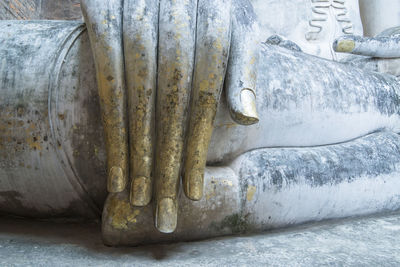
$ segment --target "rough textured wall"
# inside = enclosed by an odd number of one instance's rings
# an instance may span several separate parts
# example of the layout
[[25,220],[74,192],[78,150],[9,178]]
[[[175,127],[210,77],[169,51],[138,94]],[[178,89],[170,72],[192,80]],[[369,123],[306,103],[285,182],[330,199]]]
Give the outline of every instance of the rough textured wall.
[[80,0],[41,0],[41,19],[60,20],[77,20],[82,18],[82,15],[80,5]]
[[82,18],[80,6],[80,0],[0,0],[0,20],[10,19],[29,20],[39,19],[60,20],[77,20]]
[[35,19],[39,19],[41,11],[40,4],[40,0],[0,0],[0,19],[4,20],[7,19],[18,19],[22,20]]

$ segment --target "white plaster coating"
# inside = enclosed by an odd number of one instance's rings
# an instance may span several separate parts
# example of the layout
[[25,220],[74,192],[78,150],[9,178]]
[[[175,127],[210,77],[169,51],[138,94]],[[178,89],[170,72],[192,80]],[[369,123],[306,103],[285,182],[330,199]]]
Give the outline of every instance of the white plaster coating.
[[[208,155],[208,163],[221,162],[226,162],[243,153],[252,149],[270,147],[305,146],[323,145],[347,141],[364,135],[380,129],[388,129],[394,132],[400,132],[400,124],[399,107],[396,103],[400,95],[400,85],[398,80],[394,77],[367,72],[298,52],[272,46],[265,46],[262,50],[260,56],[260,70],[258,74],[257,89],[257,103],[260,121],[257,125],[241,126],[234,123],[226,111],[226,106],[222,100],[216,119],[215,126]],[[378,103],[387,103],[382,105]]]
[[[56,105],[52,97],[55,93],[52,86],[59,75],[58,69],[63,62],[64,57],[73,42],[80,34],[84,30],[80,22],[50,22],[34,23],[22,21],[16,22],[1,21],[0,72],[2,76],[0,86],[1,95],[0,99],[1,105],[0,123],[4,128],[0,131],[2,148],[0,156],[0,204],[2,211],[21,216],[41,216],[45,213],[54,215],[67,214],[78,216],[96,217],[96,208],[86,202],[87,196],[79,183],[75,179],[57,142],[63,141],[53,134],[57,131],[54,119],[58,119],[58,113],[54,114]],[[11,27],[16,24],[20,25],[16,28]],[[20,111],[19,116],[17,110],[18,106]],[[79,202],[77,206],[72,206]]]
[[[292,186],[284,186],[283,190],[279,191],[273,190],[262,192],[262,185],[256,185],[257,191],[252,201],[245,206],[244,214],[249,214],[248,219],[255,228],[278,228],[289,225],[294,225],[305,222],[312,221],[319,221],[328,218],[340,218],[357,215],[370,214],[376,212],[376,210],[395,210],[399,208],[398,204],[400,200],[399,187],[400,189],[400,172],[396,171],[388,175],[380,175],[379,178],[370,176],[362,176],[355,181],[350,183],[346,181],[336,185],[325,185],[316,187],[312,187],[304,181]],[[399,169],[400,165],[398,164],[395,169]]]
[[395,58],[397,59],[391,59],[377,60],[377,71],[384,73],[386,73],[397,76],[398,78],[400,75],[400,58]]
[[388,28],[400,26],[400,1],[396,0],[360,0],[360,10],[364,31],[364,35],[371,37],[375,36]]
[[[358,35],[363,35],[363,31],[359,11],[358,0],[348,0],[341,4],[342,1],[322,0],[323,1],[300,0],[251,0],[259,20],[261,36],[264,42],[270,36],[274,34],[280,35],[298,44],[304,52],[321,57],[329,59],[339,59],[345,56],[336,53],[332,50],[331,45],[334,39],[344,34],[342,30],[343,26],[337,19],[338,11],[342,12],[342,9],[337,9],[332,6],[344,6],[347,11],[346,17],[351,21],[352,27],[352,33]],[[319,5],[330,6],[322,10],[328,14],[324,17],[326,21],[321,22],[322,30],[318,34],[314,34],[312,39],[308,38],[309,32],[315,30],[310,26],[310,22],[315,16],[315,11],[313,15],[313,6]]]

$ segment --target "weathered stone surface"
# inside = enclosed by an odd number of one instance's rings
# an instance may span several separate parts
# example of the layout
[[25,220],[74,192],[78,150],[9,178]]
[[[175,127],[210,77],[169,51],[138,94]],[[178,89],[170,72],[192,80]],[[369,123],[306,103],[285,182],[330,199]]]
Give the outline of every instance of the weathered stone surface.
[[359,10],[359,0],[353,0],[336,1],[326,0],[321,1],[301,0],[251,0],[258,18],[260,25],[261,33],[264,41],[270,36],[276,34],[296,43],[306,53],[329,59],[337,59],[343,57],[339,53],[335,53],[332,49],[331,44],[335,38],[347,34],[351,34],[362,35],[363,30]]
[[80,4],[80,0],[64,0],[60,1],[48,0],[41,0],[41,10],[40,17],[41,19],[58,20],[82,20],[82,14]]
[[[0,21],[0,39],[2,40],[0,48],[0,93],[0,204],[2,212],[18,215],[35,217],[80,216],[92,218],[99,217],[105,194],[103,138],[98,110],[98,94],[91,95],[90,87],[96,92],[93,65],[87,35],[82,35],[85,26],[79,22],[29,21]],[[90,115],[85,111],[69,106],[68,102],[84,106],[91,111]],[[87,188],[79,177],[83,174],[91,181],[86,185],[94,185],[94,188]],[[94,132],[88,132],[90,123],[100,128]],[[100,198],[88,196],[88,192],[95,192]],[[71,155],[78,160],[71,166]],[[90,137],[91,142],[83,141],[83,136]]]
[[202,200],[195,202],[189,200],[182,194],[179,200],[180,206],[177,231],[167,235],[157,232],[152,223],[152,207],[130,207],[127,192],[109,196],[104,209],[102,223],[104,242],[110,245],[134,245],[157,242],[191,240],[234,234],[255,232],[294,225],[306,222],[386,211],[392,211],[400,208],[400,137],[396,134],[388,132],[372,134],[349,142],[335,145],[304,148],[275,148],[257,149],[242,155],[226,167],[208,167],[205,176],[205,196]]
[[0,218],[0,266],[111,266],[167,266],[171,267],[180,266],[202,266],[206,267],[235,266],[300,266],[304,267],[315,266],[400,266],[400,230],[400,212],[394,214],[357,218],[304,225],[298,227],[255,235],[221,238],[196,242],[185,242],[170,244],[151,245],[128,248],[113,248],[104,246],[101,241],[99,225],[87,224],[57,224],[40,221],[15,220]]
[[12,19],[25,20],[45,19],[54,20],[78,20],[82,19],[82,15],[80,7],[80,0],[56,0],[58,1],[50,0],[0,0],[0,20],[14,20]]
[[272,45],[263,45],[260,55],[260,63],[257,78],[257,106],[260,119],[260,123],[249,126],[236,125],[225,111],[227,106],[222,102],[216,118],[215,127],[208,155],[209,163],[224,163],[249,150],[264,147],[309,146],[324,145],[347,141],[384,128],[396,132],[400,132],[400,83],[394,76],[361,70],[361,69],[316,57],[303,53]]
[[[15,19],[21,20],[38,19],[40,18],[41,9],[40,0],[0,0],[0,20]],[[61,2],[60,0],[56,2]]]
[[[224,163],[226,167],[209,167],[206,172],[205,198],[198,202],[190,202],[182,196],[180,212],[187,215],[180,219],[177,232],[167,236],[155,231],[150,222],[153,212],[151,207],[135,208],[131,206],[126,193],[110,195],[104,211],[103,231],[106,243],[115,245],[172,240],[188,240],[228,234],[262,230],[310,221],[399,208],[399,136],[399,82],[395,77],[366,71],[265,43],[262,47],[257,84],[257,99],[260,112],[260,124],[253,127],[241,128],[228,119],[227,105],[221,105],[209,158],[212,163]],[[1,89],[6,97],[1,107],[2,133],[0,146],[2,155],[0,175],[2,199],[1,207],[5,212],[30,216],[79,215],[95,217],[104,197],[104,185],[101,171],[104,161],[104,150],[99,141],[101,129],[100,122],[94,113],[98,112],[97,99],[92,60],[88,53],[87,38],[82,25],[78,23],[67,24],[46,22],[22,22],[15,24],[4,21],[2,33],[6,41],[2,43],[3,63],[0,67]],[[273,148],[300,146],[304,148]]]
[[[89,207],[92,200],[100,209],[105,197],[105,156],[93,63],[87,37],[80,23],[70,22],[2,22],[1,34],[6,41],[0,51],[8,64],[1,66],[2,79],[1,88],[3,97],[1,102],[2,142],[0,169],[3,212],[34,216],[77,215],[91,217],[93,213],[84,214],[87,210],[98,211]],[[219,153],[227,165],[237,156],[250,150],[264,147],[285,146],[313,146],[347,141],[378,130],[398,131],[399,98],[398,82],[394,77],[360,70],[276,46],[264,45],[262,54],[261,67],[266,72],[258,74],[260,115],[260,126],[243,128],[223,118],[230,117],[226,106],[221,104],[218,123],[210,153]],[[225,194],[222,189],[216,192],[207,190],[205,197],[211,199],[216,196],[226,199],[237,198],[230,203],[239,203],[238,193]],[[236,177],[240,170],[233,171],[229,168],[219,176],[212,169],[207,169],[208,177]],[[218,213],[230,212],[229,208],[221,206]],[[29,129],[31,123],[35,123],[36,131]],[[79,202],[89,206],[75,206]],[[15,33],[12,38],[5,38]],[[220,181],[222,187],[227,185]]]
[[364,35],[370,37],[376,36],[378,34],[388,28],[400,25],[400,2],[396,0],[367,0],[369,1],[360,0],[360,10],[362,21],[363,21]]

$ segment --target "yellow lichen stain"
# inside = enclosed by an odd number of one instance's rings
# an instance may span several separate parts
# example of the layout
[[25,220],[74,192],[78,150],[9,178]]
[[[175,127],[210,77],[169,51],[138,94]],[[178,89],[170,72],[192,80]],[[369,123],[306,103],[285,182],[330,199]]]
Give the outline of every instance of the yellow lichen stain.
[[209,82],[208,80],[204,80],[200,82],[200,85],[199,90],[202,91],[207,91],[208,88],[209,90]]
[[18,107],[17,110],[17,115],[21,117],[22,116],[24,115],[25,111],[23,107]]
[[223,180],[222,179],[221,184],[227,185],[231,187],[233,186],[233,185],[232,181],[228,180]]
[[247,189],[247,201],[252,201],[255,193],[256,193],[257,188],[255,186],[249,185]]
[[250,64],[253,65],[254,65],[256,61],[256,57],[254,56],[253,56],[250,61]]
[[233,127],[237,127],[239,125],[236,123],[223,123],[225,124],[220,124],[215,126],[215,128],[219,128],[226,127],[226,129],[229,129]]
[[136,223],[137,221],[136,217],[140,214],[140,212],[137,208],[136,210],[134,210],[132,214],[128,215],[127,220],[128,222],[132,223]]
[[[206,200],[209,200],[217,196],[217,188],[220,190],[226,191],[230,191],[229,190],[226,186],[231,187],[233,186],[233,182],[229,180],[223,179],[223,180],[212,177],[209,182],[205,191],[207,192],[205,196]],[[219,186],[221,187],[218,188],[218,185]]]
[[27,133],[30,132],[34,131],[36,127],[37,126],[33,123],[30,123],[27,129],[26,130]]
[[2,112],[0,119],[0,149],[6,149],[12,147],[15,152],[22,151],[26,148],[32,150],[42,150],[41,142],[42,144],[40,128],[40,124],[37,123],[30,120],[26,121],[26,122],[20,118],[28,112],[22,107],[18,107],[16,108],[6,108],[4,113]]
[[216,188],[216,183],[219,181],[213,177],[212,177],[209,182],[207,186],[209,189],[204,191],[208,192],[207,193],[205,197],[206,197],[206,200],[209,200],[217,195]]
[[215,197],[216,196],[216,192],[214,188],[212,188],[206,195],[206,200],[210,200],[210,199]]
[[345,52],[349,53],[353,51],[355,47],[355,42],[352,40],[342,40],[337,43],[337,52]]
[[137,221],[137,217],[140,213],[140,210],[134,208],[129,202],[115,198],[110,199],[110,203],[107,208],[108,213],[110,218],[111,218],[111,223],[112,227],[118,230],[128,230],[129,228],[129,224],[132,223],[136,223]]
[[26,140],[27,143],[31,149],[36,150],[41,150],[42,148],[40,142],[40,136],[37,137],[33,136],[29,136]]
[[65,118],[65,114],[61,113],[60,114],[59,112],[58,117],[60,120],[64,120]]
[[214,47],[219,50],[222,51],[223,50],[223,46],[220,39],[217,39],[214,44]]
[[97,158],[99,153],[99,148],[95,145],[94,146],[94,153]]

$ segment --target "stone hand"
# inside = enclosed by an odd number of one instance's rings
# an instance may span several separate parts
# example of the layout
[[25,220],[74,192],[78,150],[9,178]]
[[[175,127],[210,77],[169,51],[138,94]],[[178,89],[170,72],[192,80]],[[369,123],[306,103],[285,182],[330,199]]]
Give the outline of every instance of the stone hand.
[[[125,60],[130,116],[131,133],[131,203],[135,205],[146,205],[151,200],[152,170],[154,168],[155,194],[156,207],[155,212],[155,225],[162,232],[173,232],[176,228],[178,204],[177,200],[180,172],[183,168],[183,180],[184,192],[191,200],[201,200],[203,187],[203,177],[208,147],[212,132],[214,119],[225,76],[232,35],[236,42],[232,43],[233,55],[231,61],[228,83],[228,99],[234,119],[241,124],[252,124],[258,120],[255,108],[255,75],[256,49],[252,49],[256,44],[255,38],[239,39],[250,35],[254,30],[251,23],[247,24],[230,19],[233,9],[230,1],[161,1],[159,6],[149,2],[126,1],[124,9],[124,28]],[[152,107],[156,76],[156,47],[158,46],[158,76],[156,107]],[[154,150],[151,146],[153,136],[151,134],[153,111],[156,110],[155,121],[156,137]],[[155,149],[155,167],[151,168],[152,164],[151,155]],[[243,105],[242,100],[251,102]],[[131,82],[129,77],[135,77]],[[187,122],[189,126],[185,132]]]
[[[124,8],[118,0],[96,7],[93,0],[84,0],[83,7],[95,56],[99,86],[99,91],[103,90],[101,77],[113,73],[118,73],[123,88],[123,67],[121,66],[123,54],[125,59],[126,90],[128,98],[129,119],[131,203],[137,206],[147,205],[151,200],[154,170],[156,210],[155,217],[156,227],[163,232],[172,232],[176,229],[177,213],[177,195],[179,188],[180,172],[183,168],[183,184],[186,195],[193,200],[202,199],[203,177],[208,147],[212,132],[214,119],[229,59],[229,64],[225,83],[228,103],[233,120],[241,124],[252,124],[258,121],[255,103],[255,85],[258,50],[254,33],[257,28],[250,12],[243,21],[243,12],[248,12],[248,1],[237,1],[232,7],[231,0],[212,1],[208,0],[170,1],[124,1]],[[125,147],[126,131],[122,131],[124,139],[116,140],[114,132],[119,133],[119,129],[109,129],[116,126],[105,123],[116,118],[106,113],[108,106],[101,105],[105,120],[104,126],[108,139],[108,157],[116,157],[112,152],[111,141],[120,142],[119,147]],[[111,186],[115,179],[112,172],[115,160],[109,159],[108,164],[110,171],[109,181]],[[124,122],[124,92],[119,99],[122,112],[116,115]],[[115,83],[105,88],[117,97]],[[116,191],[109,185],[109,192],[117,192],[123,189],[126,177],[123,171],[124,182]],[[100,95],[101,101],[108,103],[105,98],[111,95]],[[121,21],[123,16],[123,32],[120,24],[112,19]],[[123,159],[119,157],[125,163],[126,153]],[[185,132],[187,122],[189,126]]]

